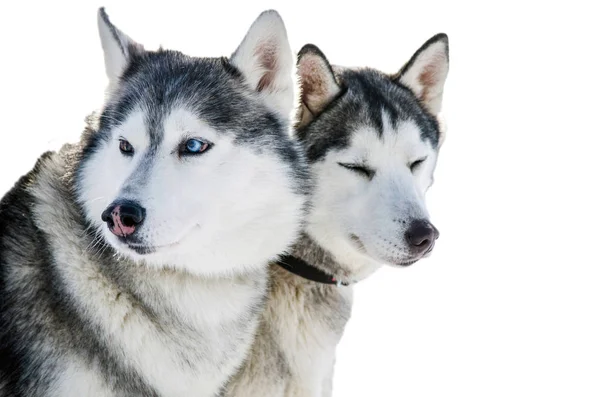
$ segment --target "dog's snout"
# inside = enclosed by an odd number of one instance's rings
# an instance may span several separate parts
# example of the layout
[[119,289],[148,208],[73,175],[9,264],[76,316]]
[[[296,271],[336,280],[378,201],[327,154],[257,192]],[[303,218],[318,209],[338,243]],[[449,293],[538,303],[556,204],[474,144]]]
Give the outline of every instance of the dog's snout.
[[110,231],[118,237],[127,237],[133,234],[142,223],[145,217],[145,209],[137,203],[132,201],[120,201],[112,204],[102,213],[101,217],[103,221],[107,223]]
[[420,219],[412,222],[406,232],[405,237],[412,251],[419,254],[424,253],[432,249],[436,239],[439,237],[439,232],[430,222],[424,219]]

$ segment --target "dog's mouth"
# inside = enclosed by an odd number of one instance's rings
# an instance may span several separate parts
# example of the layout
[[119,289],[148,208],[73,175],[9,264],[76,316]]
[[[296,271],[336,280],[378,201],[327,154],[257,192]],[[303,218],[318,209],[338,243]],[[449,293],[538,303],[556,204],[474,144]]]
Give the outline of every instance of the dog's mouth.
[[175,242],[167,244],[159,245],[155,245],[133,244],[127,244],[128,248],[134,251],[140,255],[146,255],[154,253],[158,251],[168,249],[177,246],[180,242]]
[[420,260],[429,256],[433,250],[435,244],[432,244],[424,253],[413,259],[410,259],[401,261],[391,262],[396,266],[403,267],[407,267],[412,265]]
[[404,267],[408,267],[419,261],[421,258],[417,259],[400,262],[398,262],[394,263],[395,266]]
[[135,252],[140,255],[147,255],[156,252],[159,247],[142,245],[134,244],[127,244],[127,247]]
[[178,238],[174,242],[173,240],[158,244],[148,244],[141,236],[117,237],[118,243],[113,244],[116,249],[120,248],[122,249],[126,247],[128,251],[132,251],[138,255],[143,256],[152,254],[163,251],[174,249],[181,245],[186,243],[188,235],[188,232],[176,237]]

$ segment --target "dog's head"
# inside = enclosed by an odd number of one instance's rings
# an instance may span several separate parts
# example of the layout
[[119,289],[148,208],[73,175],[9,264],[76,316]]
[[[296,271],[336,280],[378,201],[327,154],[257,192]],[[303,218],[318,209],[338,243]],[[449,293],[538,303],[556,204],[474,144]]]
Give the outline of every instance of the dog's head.
[[302,101],[298,116],[297,135],[304,146],[314,175],[316,187],[306,230],[321,245],[330,251],[337,260],[354,269],[368,265],[374,268],[382,263],[394,265],[409,265],[430,253],[439,234],[429,219],[424,200],[425,193],[433,182],[433,174],[442,138],[437,116],[440,110],[444,83],[448,72],[448,40],[446,35],[440,34],[428,40],[396,75],[387,75],[372,69],[351,69],[332,67],[319,49],[312,45],[305,46],[298,55],[298,71],[301,81]]
[[294,102],[293,58],[283,22],[275,11],[265,12],[256,20],[240,45],[230,58],[195,58],[170,50],[147,51],[115,27],[101,8],[98,20],[108,79],[107,99],[99,120],[99,127],[86,144],[77,177],[77,194],[89,221],[118,253],[154,266],[170,266],[201,274],[229,273],[265,263],[286,248],[294,239],[301,222],[305,200],[306,168],[303,156],[289,136],[289,118]]

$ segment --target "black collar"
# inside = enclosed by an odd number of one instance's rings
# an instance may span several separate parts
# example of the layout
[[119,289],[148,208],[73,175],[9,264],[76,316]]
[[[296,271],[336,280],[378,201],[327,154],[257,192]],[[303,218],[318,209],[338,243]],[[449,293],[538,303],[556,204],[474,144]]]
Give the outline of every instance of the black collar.
[[336,280],[336,278],[313,266],[301,259],[290,255],[284,255],[276,262],[279,266],[292,273],[309,280],[325,284],[347,286],[351,283]]

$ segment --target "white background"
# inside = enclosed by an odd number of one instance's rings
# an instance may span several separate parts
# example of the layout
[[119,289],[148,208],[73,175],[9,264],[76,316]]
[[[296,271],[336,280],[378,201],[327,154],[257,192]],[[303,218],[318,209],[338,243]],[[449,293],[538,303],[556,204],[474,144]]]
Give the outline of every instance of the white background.
[[373,66],[390,73],[397,71],[426,39],[441,31],[450,36],[451,67],[444,99],[444,111],[449,128],[438,166],[435,183],[428,196],[429,209],[441,235],[432,257],[407,269],[383,269],[357,287],[353,317],[338,351],[334,396],[599,396],[600,388],[600,262],[597,250],[599,211],[598,179],[600,39],[598,13],[588,4],[571,1],[559,7],[547,2],[498,2],[494,4],[414,0],[389,2],[263,1],[189,1],[180,4],[172,0],[159,3],[110,1],[104,3],[51,1],[2,3],[0,14],[0,99],[0,191],[4,192],[31,167],[42,152],[78,138],[85,116],[101,104],[105,79],[102,56],[96,28],[96,8],[104,4],[114,23],[136,40],[153,49],[160,44],[194,55],[211,56],[230,55],[256,16],[265,8],[276,8],[284,17],[294,51],[309,41],[318,45],[333,63],[350,66]]

